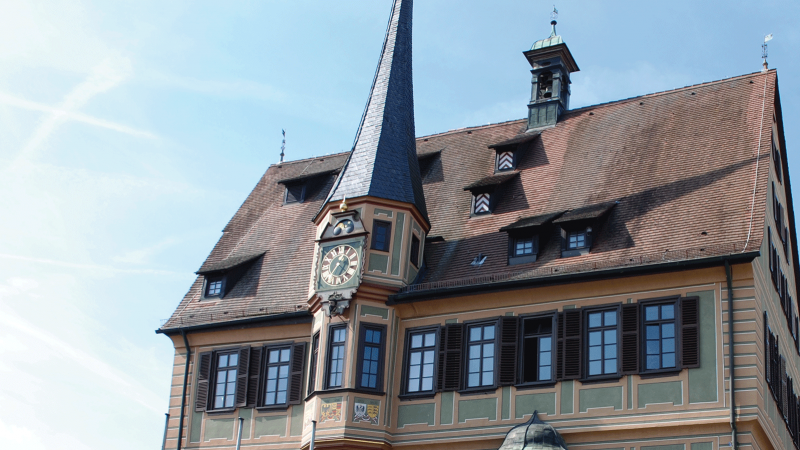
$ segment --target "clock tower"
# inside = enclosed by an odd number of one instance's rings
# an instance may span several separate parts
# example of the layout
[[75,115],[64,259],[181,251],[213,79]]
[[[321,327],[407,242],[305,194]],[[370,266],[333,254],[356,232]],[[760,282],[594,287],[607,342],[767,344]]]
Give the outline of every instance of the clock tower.
[[349,157],[331,189],[324,205],[315,218],[318,228],[317,249],[312,277],[310,303],[312,311],[321,309],[329,317],[343,314],[355,299],[385,302],[387,296],[415,280],[423,266],[424,237],[430,228],[416,152],[413,95],[411,29],[412,2],[408,0],[395,0],[372,89]]

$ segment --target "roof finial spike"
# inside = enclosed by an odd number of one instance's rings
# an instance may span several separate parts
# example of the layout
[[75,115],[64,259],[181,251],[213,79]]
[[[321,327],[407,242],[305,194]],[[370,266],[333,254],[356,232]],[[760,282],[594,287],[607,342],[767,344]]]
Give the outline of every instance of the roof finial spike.
[[286,143],[285,136],[285,131],[286,130],[282,129],[282,135],[283,137],[281,149],[280,160],[281,163],[284,162],[285,143]]
[[554,4],[553,10],[551,13],[551,22],[552,28],[550,37],[554,37],[557,36],[556,29],[557,20],[558,16],[558,11]]
[[764,37],[764,41],[762,45],[763,70],[765,73],[768,69],[768,61],[767,63],[768,49],[767,42],[773,39],[773,34],[771,33]]

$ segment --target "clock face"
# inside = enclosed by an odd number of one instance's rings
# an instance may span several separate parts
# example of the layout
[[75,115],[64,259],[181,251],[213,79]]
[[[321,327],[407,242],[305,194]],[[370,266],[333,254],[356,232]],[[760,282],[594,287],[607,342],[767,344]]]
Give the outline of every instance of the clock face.
[[333,235],[338,236],[344,232],[346,234],[352,232],[354,228],[354,224],[352,220],[348,219],[344,219],[337,223],[333,231]]
[[357,271],[359,266],[359,254],[351,245],[343,244],[332,248],[323,256],[320,276],[324,282],[331,286],[340,286],[353,278]]

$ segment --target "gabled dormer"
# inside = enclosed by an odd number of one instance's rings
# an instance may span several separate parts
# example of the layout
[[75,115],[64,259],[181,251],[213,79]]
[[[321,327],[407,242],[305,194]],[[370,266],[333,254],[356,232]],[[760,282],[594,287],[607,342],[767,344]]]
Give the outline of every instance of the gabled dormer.
[[534,129],[555,125],[563,112],[569,109],[570,85],[570,73],[580,71],[562,37],[556,34],[557,13],[554,9],[551,22],[552,29],[549,37],[535,42],[529,51],[524,52],[525,57],[531,65],[532,83],[531,98],[529,104],[528,129]]

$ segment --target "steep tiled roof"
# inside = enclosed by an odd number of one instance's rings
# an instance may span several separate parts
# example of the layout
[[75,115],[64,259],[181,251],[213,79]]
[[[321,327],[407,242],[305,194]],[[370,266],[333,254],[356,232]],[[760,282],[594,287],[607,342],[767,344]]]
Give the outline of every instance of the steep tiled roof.
[[[646,265],[662,261],[680,261],[741,252],[760,249],[765,218],[770,151],[771,121],[776,84],[774,70],[568,111],[554,128],[544,130],[538,139],[521,144],[526,150],[517,164],[518,176],[507,183],[492,215],[470,217],[471,194],[462,187],[493,174],[496,152],[487,146],[520,135],[527,124],[522,120],[452,131],[417,139],[417,153],[439,152],[422,177],[432,228],[429,235],[444,238],[427,242],[424,255],[428,269],[415,290],[433,289],[447,282],[451,286],[533,278],[560,273],[591,271],[610,267]],[[199,276],[163,330],[194,323],[226,321],[232,318],[305,309],[312,268],[315,228],[312,221],[332,184],[333,176],[302,204],[282,205],[284,187],[276,181],[299,176],[310,164],[344,165],[347,153],[271,166],[228,225],[203,267],[237,256],[266,252],[221,301],[199,301],[203,277]],[[532,217],[545,224],[548,215],[572,210],[575,214],[598,205],[613,206],[595,234],[590,254],[562,259],[554,225],[551,238],[544,240],[536,263],[507,266],[507,233],[500,229]],[[765,80],[766,97],[761,147],[757,155]],[[479,252],[488,257],[479,268],[469,264]],[[757,194],[751,207],[758,158]]]
[[415,205],[422,215],[427,219],[427,209],[422,187],[419,166],[416,155],[412,71],[412,0],[395,0],[380,60],[368,101],[350,158],[343,169],[330,194],[330,201],[366,196],[395,200]]

